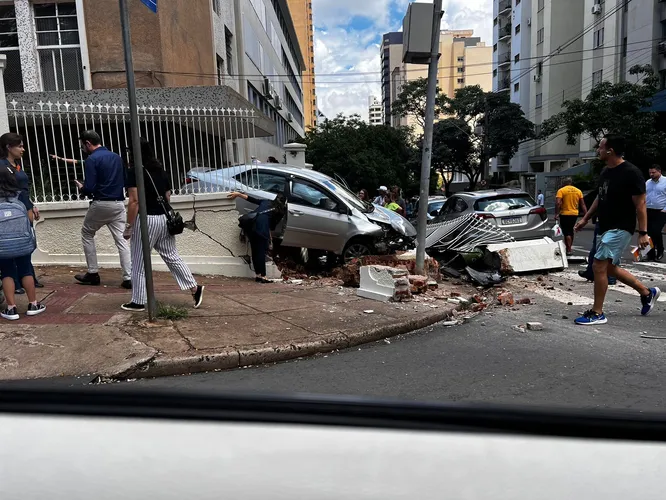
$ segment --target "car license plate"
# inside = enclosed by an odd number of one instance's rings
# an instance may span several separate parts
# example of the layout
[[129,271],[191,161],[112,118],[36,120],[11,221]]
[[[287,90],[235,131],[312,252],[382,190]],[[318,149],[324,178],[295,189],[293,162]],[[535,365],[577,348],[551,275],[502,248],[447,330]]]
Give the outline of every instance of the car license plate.
[[506,218],[502,218],[502,225],[513,225],[522,223],[522,217],[504,217]]

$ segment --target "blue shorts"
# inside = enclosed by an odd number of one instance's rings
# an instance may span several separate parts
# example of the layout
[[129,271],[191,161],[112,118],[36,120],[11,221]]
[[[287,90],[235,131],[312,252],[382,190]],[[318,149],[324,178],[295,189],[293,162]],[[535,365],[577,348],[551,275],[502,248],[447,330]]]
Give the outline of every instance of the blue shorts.
[[597,260],[611,260],[613,265],[620,265],[621,258],[631,242],[632,234],[626,231],[617,229],[607,231],[601,235],[597,243],[597,248],[594,258]]
[[12,259],[0,260],[0,275],[2,279],[9,278],[15,278],[20,281],[23,277],[32,276],[31,255],[27,255]]

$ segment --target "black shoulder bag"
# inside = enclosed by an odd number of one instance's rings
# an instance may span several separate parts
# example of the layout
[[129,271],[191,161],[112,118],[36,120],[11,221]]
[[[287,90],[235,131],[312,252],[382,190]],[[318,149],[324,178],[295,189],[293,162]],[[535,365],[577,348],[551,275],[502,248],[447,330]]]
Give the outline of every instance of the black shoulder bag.
[[161,206],[167,218],[167,229],[170,235],[178,235],[182,233],[184,229],[184,222],[179,212],[175,212],[158,190],[149,171],[147,169],[143,171],[148,175],[157,197],[156,200]]

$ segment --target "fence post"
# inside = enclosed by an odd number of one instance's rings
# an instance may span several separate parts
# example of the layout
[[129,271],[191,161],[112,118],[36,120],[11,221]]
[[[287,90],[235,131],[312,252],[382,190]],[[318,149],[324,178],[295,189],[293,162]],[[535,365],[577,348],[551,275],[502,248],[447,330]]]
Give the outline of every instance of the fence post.
[[6,60],[7,58],[5,54],[0,54],[0,134],[5,134],[3,133],[9,132],[9,124],[7,107],[5,91],[4,80],[4,72],[6,68]]

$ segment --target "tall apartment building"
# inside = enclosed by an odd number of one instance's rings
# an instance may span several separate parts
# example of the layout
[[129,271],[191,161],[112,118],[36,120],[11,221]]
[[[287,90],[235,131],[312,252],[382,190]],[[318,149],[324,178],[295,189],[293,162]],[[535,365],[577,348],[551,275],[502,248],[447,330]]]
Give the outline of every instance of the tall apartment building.
[[316,128],[318,115],[317,110],[315,75],[314,32],[313,23],[312,0],[288,0],[288,5],[297,35],[299,45],[302,51],[305,65],[302,74],[305,117],[304,116],[306,130],[310,128]]
[[369,110],[369,114],[368,123],[371,125],[382,125],[383,123],[382,102],[375,96],[370,96],[368,100]]
[[[562,110],[562,104],[565,100],[581,96],[584,42],[583,38],[585,2],[580,0],[494,0],[493,90],[500,92],[509,92],[512,101],[520,104],[528,119],[534,122],[538,131],[545,120]],[[507,173],[542,172],[567,168],[580,160],[580,147],[566,144],[564,135],[560,134],[543,141],[533,141],[523,144],[517,154],[510,160],[499,158],[493,161],[491,171],[502,173],[505,178]]]
[[[636,81],[628,74],[631,66],[649,64],[660,74],[662,90],[666,85],[666,43],[660,43],[666,39],[666,3],[655,0],[586,0],[584,11],[584,26],[595,26],[587,32],[583,39],[585,54],[591,54],[595,57],[586,57],[582,64],[582,82],[580,98],[584,99],[595,84],[604,81],[615,83],[622,81]],[[594,156],[594,144],[588,139],[582,138],[580,144],[581,155]]]
[[[138,1],[129,1],[135,76],[141,104],[148,106],[178,106],[189,109],[203,106],[245,109],[257,106],[254,136],[260,137],[256,157],[283,156],[282,145],[303,134],[303,87],[301,74],[304,63],[293,24],[285,0],[171,0],[159,3],[157,14]],[[0,50],[7,58],[4,80],[6,92],[21,105],[31,106],[40,101],[79,103],[102,102],[121,105],[124,98],[116,91],[125,87],[126,79],[119,12],[117,0],[76,0],[72,1],[0,0]]]
[[305,110],[302,74],[305,67],[305,63],[296,32],[287,4],[286,0],[235,0],[237,4],[236,22],[238,31],[242,32],[242,54],[238,68],[240,92],[269,118],[275,122],[277,131],[274,136],[264,138],[264,146],[256,156],[262,161],[270,155],[280,159],[283,154],[282,146],[305,134]]
[[[488,92],[492,89],[492,48],[473,35],[473,30],[443,30],[440,35],[440,56],[438,64],[438,85],[444,94],[453,98],[456,90],[471,85],[479,85]],[[394,126],[411,126],[418,129],[418,124],[410,117],[391,116],[391,105],[399,94],[403,83],[420,78],[427,78],[428,65],[402,64],[402,33],[389,33],[384,35],[381,52],[382,62],[382,103],[384,107],[384,121]]]

